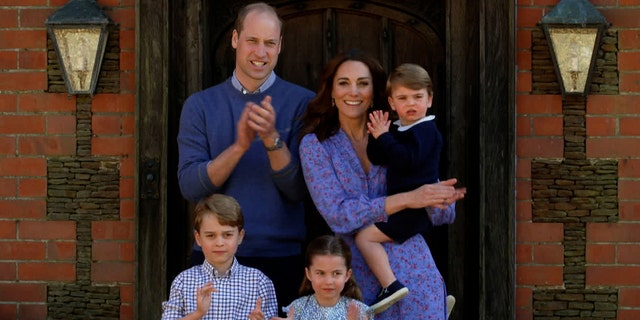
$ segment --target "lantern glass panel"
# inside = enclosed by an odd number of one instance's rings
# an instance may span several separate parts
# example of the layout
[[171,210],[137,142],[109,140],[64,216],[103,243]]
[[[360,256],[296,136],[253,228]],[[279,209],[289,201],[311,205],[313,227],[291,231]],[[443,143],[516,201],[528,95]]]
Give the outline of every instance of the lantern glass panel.
[[101,27],[83,27],[77,28],[54,28],[53,32],[55,36],[64,70],[67,76],[68,83],[71,87],[73,92],[91,92],[92,78],[95,69],[98,56],[98,49],[100,44],[101,34]]
[[566,93],[583,93],[585,90],[590,70],[598,32],[598,28],[549,28],[549,35],[551,40],[562,82]]

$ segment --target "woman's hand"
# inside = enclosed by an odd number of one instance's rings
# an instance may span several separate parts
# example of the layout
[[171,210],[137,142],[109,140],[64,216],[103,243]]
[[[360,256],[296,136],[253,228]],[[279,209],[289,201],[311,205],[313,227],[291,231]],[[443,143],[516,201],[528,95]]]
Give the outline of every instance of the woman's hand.
[[456,188],[453,186],[457,183],[457,179],[454,178],[432,184],[426,184],[414,190],[389,196],[387,196],[385,203],[385,209],[388,214],[392,214],[407,208],[417,209],[418,208],[433,207],[445,209],[454,202],[465,197],[466,192],[466,188]]

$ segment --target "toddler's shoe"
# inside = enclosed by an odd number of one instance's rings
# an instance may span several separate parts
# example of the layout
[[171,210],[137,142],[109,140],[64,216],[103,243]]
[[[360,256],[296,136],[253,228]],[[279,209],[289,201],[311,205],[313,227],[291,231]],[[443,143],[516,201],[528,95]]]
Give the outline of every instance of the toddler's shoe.
[[395,303],[406,296],[409,292],[409,289],[397,280],[392,283],[392,284],[385,288],[382,288],[379,293],[374,304],[369,308],[373,310],[374,314],[378,314],[384,311],[390,307]]

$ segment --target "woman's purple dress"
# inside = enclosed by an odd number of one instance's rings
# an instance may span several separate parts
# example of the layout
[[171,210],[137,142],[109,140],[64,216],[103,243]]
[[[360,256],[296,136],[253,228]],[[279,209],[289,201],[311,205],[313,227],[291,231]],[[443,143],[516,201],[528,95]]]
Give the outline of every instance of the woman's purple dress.
[[[304,137],[300,146],[300,154],[305,180],[316,207],[334,232],[346,240],[354,254],[352,264],[355,278],[363,293],[364,302],[371,305],[375,299],[380,287],[355,245],[354,236],[359,229],[378,221],[384,221],[387,217],[384,208],[386,189],[386,171],[384,167],[372,166],[368,175],[364,171],[348,138],[343,130],[320,143],[314,134],[309,134]],[[416,235],[402,244],[388,243],[384,245],[396,277],[409,288],[410,292],[406,297],[381,314],[375,319],[401,320],[446,319],[446,289],[444,281],[422,236]],[[432,210],[431,218],[434,225],[452,223],[455,218],[455,205],[446,210]]]

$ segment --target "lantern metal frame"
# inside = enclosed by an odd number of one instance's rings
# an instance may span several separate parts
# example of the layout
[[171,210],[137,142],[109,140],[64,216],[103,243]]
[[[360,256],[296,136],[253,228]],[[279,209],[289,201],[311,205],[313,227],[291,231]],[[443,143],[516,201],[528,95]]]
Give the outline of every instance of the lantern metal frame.
[[586,0],[561,0],[549,13],[542,18],[540,23],[548,43],[556,75],[561,88],[563,99],[567,96],[587,96],[590,88],[596,58],[605,29],[609,27],[609,24],[596,8]]
[[48,17],[45,23],[54,47],[69,95],[76,94],[88,94],[93,95],[98,81],[108,37],[108,26],[110,22],[109,18],[103,13],[94,0],[71,0]]

